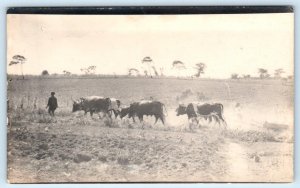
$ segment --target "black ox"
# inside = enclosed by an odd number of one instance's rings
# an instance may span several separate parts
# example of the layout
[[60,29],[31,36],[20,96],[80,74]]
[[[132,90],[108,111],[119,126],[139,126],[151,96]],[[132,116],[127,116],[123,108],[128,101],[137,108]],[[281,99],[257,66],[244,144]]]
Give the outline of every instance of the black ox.
[[226,128],[227,126],[227,124],[223,116],[223,105],[219,103],[207,104],[209,103],[201,104],[195,104],[189,103],[187,106],[183,105],[178,105],[180,106],[176,109],[177,115],[177,116],[187,114],[189,120],[196,121],[198,125],[199,123],[196,117],[204,118],[205,120],[209,120],[210,123],[213,119],[220,125],[220,122],[222,122]]
[[111,107],[111,102],[110,98],[106,98],[98,96],[91,96],[87,97],[83,97],[76,101],[74,101],[73,106],[72,112],[81,111],[82,109],[85,113],[85,116],[89,111],[91,116],[96,112],[101,112],[107,115]]
[[134,117],[137,116],[141,122],[143,121],[143,117],[144,115],[151,116],[155,116],[155,123],[153,124],[156,124],[159,118],[161,120],[164,125],[165,121],[165,117],[164,110],[166,111],[164,104],[158,101],[141,101],[139,102],[135,102],[129,105],[131,106],[123,108],[122,108],[120,112],[120,117],[122,118],[128,115],[128,118],[132,118],[135,123]]

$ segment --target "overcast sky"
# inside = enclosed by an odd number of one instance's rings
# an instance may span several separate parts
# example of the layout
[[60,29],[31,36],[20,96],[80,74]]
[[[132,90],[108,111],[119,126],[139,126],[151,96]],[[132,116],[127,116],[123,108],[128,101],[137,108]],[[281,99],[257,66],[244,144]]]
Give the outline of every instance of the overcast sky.
[[[194,68],[195,63],[204,62],[207,66],[203,77],[220,78],[228,78],[232,73],[249,74],[257,76],[257,68],[267,68],[272,75],[275,69],[283,68],[289,76],[293,74],[294,15],[290,12],[282,14],[206,15],[164,15],[160,16],[154,15],[119,16],[113,15],[7,15],[7,22],[8,47],[7,58],[8,64],[11,60],[13,55],[19,54],[25,56],[27,61],[23,66],[24,74],[41,74],[42,70],[47,70],[51,73],[61,73],[66,70],[77,74],[81,73],[80,69],[92,65],[97,66],[96,73],[101,74],[127,74],[129,68],[136,68],[143,72],[141,60],[147,56],[151,57],[157,69],[163,67],[165,75],[176,75],[177,71],[171,68],[173,60],[179,60],[186,64],[187,69],[182,71],[181,75],[190,75],[196,73]],[[8,73],[20,74],[20,65],[8,66]]]

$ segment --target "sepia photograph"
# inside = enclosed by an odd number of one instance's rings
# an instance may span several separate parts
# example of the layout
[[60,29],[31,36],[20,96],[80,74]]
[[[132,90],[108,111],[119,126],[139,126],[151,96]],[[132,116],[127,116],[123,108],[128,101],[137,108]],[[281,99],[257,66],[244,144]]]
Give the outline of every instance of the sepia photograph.
[[294,168],[294,12],[280,13],[220,14],[128,14],[121,15],[31,14],[7,14],[7,180],[10,183],[62,183],[145,182],[149,183],[162,182],[293,182]]

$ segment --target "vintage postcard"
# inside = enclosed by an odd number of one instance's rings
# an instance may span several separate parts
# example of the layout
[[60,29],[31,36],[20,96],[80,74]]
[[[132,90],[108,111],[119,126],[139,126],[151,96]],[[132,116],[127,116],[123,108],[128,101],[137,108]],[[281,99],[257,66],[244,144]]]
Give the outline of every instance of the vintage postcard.
[[7,168],[8,182],[13,183],[133,182],[293,182],[294,112],[294,12],[289,12],[277,12],[238,14],[95,14],[20,14],[15,12],[7,14],[7,68],[8,164]]

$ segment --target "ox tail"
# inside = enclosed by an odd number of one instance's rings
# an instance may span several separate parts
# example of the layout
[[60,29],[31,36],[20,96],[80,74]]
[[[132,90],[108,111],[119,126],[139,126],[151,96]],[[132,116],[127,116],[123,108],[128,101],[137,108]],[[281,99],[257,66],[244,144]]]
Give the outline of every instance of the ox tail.
[[164,104],[162,104],[162,106],[164,113],[165,116],[168,116],[168,113],[166,108]]

